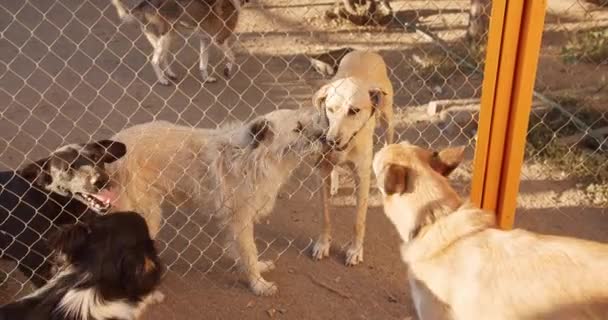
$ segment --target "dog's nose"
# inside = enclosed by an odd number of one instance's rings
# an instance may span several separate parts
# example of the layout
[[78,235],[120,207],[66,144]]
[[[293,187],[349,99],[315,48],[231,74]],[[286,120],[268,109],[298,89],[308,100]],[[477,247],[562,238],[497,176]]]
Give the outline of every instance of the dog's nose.
[[340,145],[340,140],[339,138],[335,139],[327,139],[327,137],[325,137],[325,143],[329,146],[333,148],[334,148]]

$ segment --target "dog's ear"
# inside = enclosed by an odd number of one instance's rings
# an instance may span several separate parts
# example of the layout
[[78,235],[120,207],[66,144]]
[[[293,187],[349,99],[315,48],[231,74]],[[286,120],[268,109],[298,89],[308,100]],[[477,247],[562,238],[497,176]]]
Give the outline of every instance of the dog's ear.
[[272,139],[273,135],[270,122],[266,119],[262,118],[252,122],[249,126],[248,132],[250,139],[250,144],[252,148],[256,148],[263,142]]
[[[142,252],[132,252],[124,255],[119,261],[118,269],[114,272],[121,283],[126,283],[130,284],[127,290],[130,294],[137,295],[149,291],[154,288],[160,278],[162,267],[159,265],[150,258],[145,256]],[[109,274],[106,276],[113,276]]]
[[464,158],[464,154],[465,148],[464,146],[457,147],[447,148],[433,154],[430,161],[430,164],[433,169],[442,175],[446,177],[455,169],[460,165]]
[[405,193],[407,189],[407,181],[410,170],[406,167],[401,165],[393,164],[389,164],[385,169],[383,175],[383,184],[385,195],[401,194]]
[[54,234],[49,237],[49,243],[51,247],[67,256],[71,260],[81,252],[86,246],[90,232],[91,232],[90,227],[82,223],[80,223],[70,226],[64,227]]
[[93,142],[86,145],[85,148],[92,150],[95,155],[96,155],[95,160],[99,161],[103,163],[111,163],[119,159],[125,155],[127,151],[126,145],[120,142],[112,140],[101,140],[99,141]]
[[31,182],[39,186],[44,187],[52,183],[52,178],[48,169],[50,158],[45,158],[29,164],[20,170],[19,169],[18,174],[26,180]]
[[369,94],[372,105],[374,108],[378,108],[384,104],[384,100],[387,93],[381,89],[379,88],[373,88],[369,90]]
[[318,109],[322,109],[320,108],[324,107],[325,101],[327,97],[329,89],[331,84],[326,84],[317,91],[313,96],[313,105]]

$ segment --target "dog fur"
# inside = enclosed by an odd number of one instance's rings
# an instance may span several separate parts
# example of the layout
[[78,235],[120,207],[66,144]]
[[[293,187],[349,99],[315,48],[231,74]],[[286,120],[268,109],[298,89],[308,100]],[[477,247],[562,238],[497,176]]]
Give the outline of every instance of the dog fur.
[[313,97],[313,104],[328,116],[329,127],[325,142],[331,147],[320,167],[320,174],[322,181],[322,199],[323,203],[322,224],[322,232],[314,246],[312,254],[314,259],[318,260],[329,255],[331,240],[331,222],[329,208],[329,196],[338,192],[339,180],[338,172],[335,167],[346,163],[355,174],[357,189],[357,211],[354,237],[346,253],[346,265],[355,265],[363,261],[363,246],[370,185],[376,117],[383,121],[386,127],[386,141],[391,144],[394,135],[393,116],[393,87],[388,77],[386,65],[379,54],[371,52],[353,51],[345,56],[340,63],[338,70],[332,81],[318,90]]
[[496,228],[494,214],[480,209],[462,200],[451,187],[447,177],[462,161],[464,148],[450,148],[435,152],[404,143],[386,146],[375,155],[373,166],[383,198],[385,213],[395,226],[404,242],[401,251],[403,260],[408,266],[409,285],[419,319],[510,319],[604,319],[608,313],[608,245],[580,239],[536,234],[522,230],[503,231]]
[[125,145],[109,140],[104,140],[86,144],[75,144],[64,146],[55,151],[48,157],[27,165],[18,171],[8,171],[0,172],[0,254],[3,259],[15,260],[19,269],[38,287],[43,286],[52,274],[52,264],[45,259],[50,256],[51,251],[45,240],[48,232],[63,224],[72,224],[83,218],[93,216],[108,209],[112,195],[104,188],[110,180],[104,169],[106,163],[113,162],[126,153]]
[[23,298],[0,308],[0,320],[24,319],[29,320],[107,320],[112,319],[133,320],[138,319],[148,304],[161,302],[165,297],[155,289],[159,286],[163,269],[148,230],[144,219],[137,214],[130,212],[123,212],[110,215],[93,217],[90,221],[66,227],[51,239],[52,246],[58,253],[66,258],[66,264],[60,272],[42,288]]
[[178,126],[162,121],[133,126],[117,134],[115,138],[128,146],[128,154],[109,168],[113,171],[113,177],[121,187],[119,199],[113,207],[117,210],[131,210],[143,213],[154,238],[161,227],[161,205],[164,201],[180,208],[202,209],[218,220],[227,232],[231,256],[238,260],[252,290],[256,295],[272,295],[278,290],[276,285],[262,278],[261,273],[274,268],[272,261],[258,261],[258,253],[254,240],[254,223],[271,212],[280,188],[294,170],[309,157],[320,156],[322,145],[320,138],[325,128],[321,116],[313,109],[296,110],[278,110],[257,118],[246,124],[233,125],[214,130]]
[[153,48],[151,63],[159,82],[164,85],[169,85],[169,79],[176,79],[178,75],[170,68],[169,53],[172,40],[178,33],[195,34],[200,38],[200,61],[199,66],[203,82],[215,82],[216,78],[209,76],[208,68],[209,58],[209,51],[212,44],[217,44],[222,51],[226,60],[224,71],[224,76],[228,78],[232,75],[235,65],[235,56],[232,50],[233,33],[238,21],[240,7],[248,0],[151,0],[139,1],[133,8],[129,8],[127,0],[111,0],[119,16],[124,22],[138,21],[141,25],[144,33]]

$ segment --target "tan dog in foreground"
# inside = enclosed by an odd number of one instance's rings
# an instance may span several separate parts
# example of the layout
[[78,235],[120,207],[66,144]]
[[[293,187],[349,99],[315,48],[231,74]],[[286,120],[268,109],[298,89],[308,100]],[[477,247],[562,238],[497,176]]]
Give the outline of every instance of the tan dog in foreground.
[[317,260],[329,255],[331,240],[331,222],[329,210],[329,196],[338,192],[338,175],[334,167],[341,164],[348,164],[355,175],[358,189],[357,200],[357,212],[354,237],[346,254],[346,265],[355,265],[363,261],[363,244],[368,203],[373,153],[373,140],[377,115],[387,125],[386,138],[388,143],[392,143],[394,132],[393,121],[393,88],[388,76],[386,66],[382,57],[375,52],[353,51],[344,56],[332,81],[318,90],[313,97],[313,104],[326,114],[329,126],[325,141],[331,149],[320,166],[320,173],[322,180],[323,222],[321,235],[313,247],[313,258]]
[[448,148],[437,153],[404,143],[386,146],[375,155],[373,166],[383,198],[385,213],[396,227],[404,242],[401,253],[403,260],[408,266],[408,274],[412,297],[420,319],[489,319],[493,320],[536,319],[606,319],[608,315],[608,245],[566,237],[541,235],[521,230],[503,231],[495,228],[494,213],[484,211],[464,202],[451,187],[446,176],[462,162],[464,148]]

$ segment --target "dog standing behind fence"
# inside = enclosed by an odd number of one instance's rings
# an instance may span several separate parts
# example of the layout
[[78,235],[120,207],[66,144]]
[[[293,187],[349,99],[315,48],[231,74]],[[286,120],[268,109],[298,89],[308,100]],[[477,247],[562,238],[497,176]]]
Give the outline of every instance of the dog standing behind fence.
[[371,52],[353,51],[344,56],[332,81],[318,90],[313,97],[313,105],[326,114],[329,124],[326,140],[331,149],[321,164],[319,171],[322,181],[322,199],[323,203],[322,232],[313,248],[313,259],[321,259],[329,254],[331,239],[331,220],[329,210],[329,195],[337,193],[339,178],[336,166],[347,163],[354,172],[357,183],[357,211],[354,237],[346,253],[346,265],[355,265],[363,261],[363,246],[370,185],[376,117],[383,121],[387,128],[386,139],[388,143],[392,143],[394,133],[393,120],[393,87],[388,77],[386,64],[379,54]]
[[237,24],[241,5],[247,3],[249,0],[138,0],[136,5],[132,9],[128,7],[129,0],[112,0],[120,18],[125,21],[139,21],[142,25],[142,29],[153,48],[151,63],[159,82],[164,85],[169,85],[169,78],[176,79],[177,76],[170,66],[169,56],[170,45],[177,32],[194,33],[200,38],[200,57],[199,66],[203,82],[215,82],[216,78],[209,76],[208,66],[209,60],[209,50],[212,44],[218,44],[227,61],[223,72],[225,77],[231,76],[235,66],[235,56],[231,48],[233,32]]
[[464,148],[450,148],[435,152],[404,143],[386,146],[375,155],[373,167],[383,197],[384,211],[396,228],[404,242],[401,249],[402,258],[408,267],[408,278],[412,297],[420,319],[449,320],[490,319],[494,320],[535,319],[568,320],[573,319],[606,319],[608,312],[608,245],[590,241],[558,236],[541,235],[522,230],[505,231],[496,229],[494,213],[484,211],[464,202],[449,184],[447,177],[462,161]]
[[129,210],[139,212],[145,217],[153,237],[159,232],[162,220],[161,204],[166,203],[183,208],[199,210],[217,219],[228,235],[228,254],[236,260],[246,275],[251,290],[257,295],[273,295],[277,290],[277,286],[263,278],[260,274],[275,267],[272,261],[259,261],[254,236],[254,223],[271,213],[280,188],[295,169],[309,157],[320,157],[322,146],[320,139],[325,130],[324,120],[315,109],[278,110],[257,118],[249,123],[215,129],[203,129],[174,125],[164,121],[153,122],[132,127],[118,133],[115,138],[128,146],[127,155],[108,169],[120,187],[120,197],[112,208],[120,211]]

